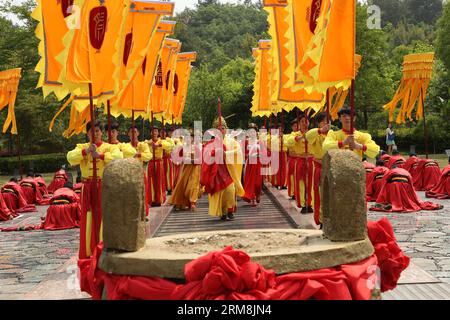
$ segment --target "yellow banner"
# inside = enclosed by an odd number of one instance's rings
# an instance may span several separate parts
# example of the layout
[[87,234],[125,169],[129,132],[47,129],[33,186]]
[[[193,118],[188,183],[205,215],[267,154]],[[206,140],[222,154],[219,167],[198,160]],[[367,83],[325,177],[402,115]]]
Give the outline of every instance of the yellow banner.
[[174,78],[173,90],[172,99],[172,103],[167,116],[168,121],[173,116],[176,123],[181,123],[185,104],[187,96],[188,87],[191,70],[191,63],[195,61],[197,57],[197,52],[186,52],[178,54]]
[[399,87],[392,100],[384,106],[384,110],[389,110],[389,121],[393,121],[395,110],[399,102],[402,102],[399,112],[396,118],[396,123],[405,123],[407,119],[412,120],[413,118],[412,114],[416,105],[418,106],[414,118],[418,120],[423,118],[424,108],[424,103],[427,91],[432,75],[434,60],[434,53],[421,53],[419,54],[412,54],[404,56],[403,67],[403,75]]
[[325,100],[325,96],[317,92],[308,93],[303,87],[292,87],[292,77],[287,74],[288,70],[294,71],[294,60],[289,59],[289,46],[293,45],[289,43],[294,39],[289,38],[289,32],[290,28],[289,21],[290,13],[287,7],[287,1],[266,0],[264,3],[264,9],[268,12],[269,32],[272,38],[271,57],[273,60],[273,70],[272,74],[274,87],[272,91],[272,95],[271,99],[272,103],[276,102],[278,108],[289,112],[296,107],[303,111],[310,108],[317,112],[324,104]]
[[[163,113],[169,106],[166,100],[169,93],[169,85],[173,83],[173,76],[177,55],[181,48],[181,41],[174,39],[166,38],[163,47],[162,52],[157,67],[155,78],[152,86],[150,98],[150,109],[154,114]],[[169,96],[172,96],[171,91]]]
[[140,67],[124,90],[118,101],[114,101],[112,110],[112,114],[115,116],[122,114],[128,117],[131,117],[131,111],[135,110],[135,116],[140,116],[148,119],[149,107],[149,101],[152,87],[155,77],[159,59],[166,36],[173,33],[175,25],[175,21],[167,21],[161,20],[154,36],[152,37],[150,46],[145,58]]
[[144,59],[151,48],[152,43],[152,39],[155,35],[157,29],[162,16],[172,16],[174,8],[174,3],[168,2],[153,2],[133,1],[130,8],[130,12],[127,16],[125,30],[125,38],[122,43],[118,43],[119,63],[116,69],[114,77],[116,81],[115,91],[119,98],[135,74],[142,65]]
[[11,125],[11,134],[18,134],[14,109],[19,83],[21,76],[21,68],[17,68],[15,69],[11,69],[0,72],[0,112],[8,105],[8,112],[7,117],[3,126],[2,132],[5,133]]
[[68,0],[52,1],[36,0],[37,5],[31,16],[38,21],[38,23],[34,33],[39,40],[38,50],[40,59],[35,69],[40,75],[37,87],[42,89],[44,97],[53,92],[54,92],[59,101],[69,94],[68,89],[63,86],[59,79],[62,68],[61,63],[57,61],[56,57],[64,51],[64,44],[63,39],[70,28],[76,28],[81,8],[85,0],[72,1]]
[[65,50],[57,59],[62,63],[63,67],[59,81],[71,91],[76,97],[73,103],[81,112],[89,103],[89,96],[88,83],[92,83],[92,93],[95,105],[100,105],[115,95],[114,71],[119,63],[119,53],[116,46],[124,42],[125,38],[125,22],[130,9],[130,0],[115,1],[85,0],[81,10],[80,19],[80,27],[69,31],[64,38]]
[[[355,48],[355,32],[356,0],[313,0],[311,9],[317,13],[309,18],[309,24],[315,21],[315,31],[308,44],[306,49],[303,53],[298,52],[297,60],[301,63],[296,68],[296,72],[304,83],[304,87],[310,92],[314,91],[325,93],[327,89],[333,86],[337,88],[342,87],[346,90],[351,84],[351,80],[355,78],[354,66]],[[295,1],[296,5],[304,7],[310,5],[305,1]],[[299,19],[304,19],[300,15]]]

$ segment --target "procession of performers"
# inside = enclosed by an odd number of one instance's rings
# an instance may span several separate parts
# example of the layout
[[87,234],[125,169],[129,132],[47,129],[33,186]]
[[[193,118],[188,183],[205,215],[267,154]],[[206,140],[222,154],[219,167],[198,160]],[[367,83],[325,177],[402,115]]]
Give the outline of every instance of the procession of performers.
[[[329,149],[350,149],[361,158],[366,174],[366,193],[368,202],[375,202],[370,210],[404,212],[439,209],[440,205],[419,201],[414,191],[426,191],[426,196],[442,199],[449,198],[449,166],[441,172],[436,161],[427,159],[419,159],[414,153],[406,160],[395,150],[391,156],[382,152],[369,134],[352,129],[350,108],[343,107],[338,113],[341,130],[333,130],[326,112],[315,114],[315,128],[310,128],[308,116],[300,112],[291,123],[291,133],[285,133],[280,129],[271,132],[261,131],[255,123],[250,124],[244,140],[239,142],[236,135],[230,135],[225,118],[216,119],[209,133],[211,138],[203,141],[201,132],[190,131],[190,135],[173,137],[173,129],[166,133],[165,127],[152,126],[150,140],[139,141],[141,133],[135,126],[129,127],[127,133],[130,142],[119,142],[119,125],[115,120],[103,127],[98,120],[87,125],[87,131],[91,141],[77,146],[66,155],[70,166],[80,166],[81,175],[73,186],[65,166],[56,172],[48,188],[42,176],[30,174],[19,182],[13,179],[2,187],[0,197],[0,220],[12,219],[22,212],[36,211],[36,205],[70,205],[73,211],[75,198],[79,203],[79,214],[67,212],[59,227],[54,213],[49,219],[53,219],[53,229],[81,226],[80,259],[88,258],[102,238],[101,181],[104,168],[111,160],[125,158],[137,158],[142,164],[146,193],[146,213],[149,214],[149,208],[169,204],[174,205],[175,209],[196,211],[197,201],[204,193],[208,194],[209,207],[208,214],[223,221],[233,220],[237,210],[237,200],[241,199],[255,207],[260,203],[265,181],[280,190],[287,189],[287,194],[303,214],[313,213],[315,225],[322,226],[320,183],[323,157]],[[97,180],[93,181],[94,159],[96,164]],[[377,158],[376,166],[365,158]],[[110,143],[102,141],[107,131]],[[51,212],[61,212],[59,207]],[[94,129],[94,141],[90,135]]]

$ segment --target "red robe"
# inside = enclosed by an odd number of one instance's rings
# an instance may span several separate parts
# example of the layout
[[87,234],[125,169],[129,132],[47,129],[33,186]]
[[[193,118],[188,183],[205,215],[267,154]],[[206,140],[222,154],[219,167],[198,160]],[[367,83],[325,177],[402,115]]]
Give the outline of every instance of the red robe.
[[38,184],[39,190],[44,199],[47,198],[51,198],[51,196],[48,191],[48,189],[46,185],[46,183],[43,177],[36,177],[35,180]]
[[49,199],[44,199],[42,194],[41,193],[38,182],[33,178],[24,178],[26,179],[22,179],[19,183],[22,188],[25,198],[28,204],[31,204],[46,205],[49,203]]
[[247,154],[244,178],[244,185],[245,195],[241,198],[248,202],[255,200],[259,203],[262,190],[263,183],[263,179],[261,171],[262,167],[260,157],[262,152],[266,152],[261,150],[264,144],[257,143],[253,145],[246,143],[247,147],[246,154]]
[[49,193],[54,193],[57,189],[62,188],[63,188],[65,184],[68,180],[68,177],[66,171],[62,169],[60,169],[60,170],[56,172],[52,181],[48,187],[47,189]]
[[419,166],[421,169],[421,180],[422,180],[420,191],[428,191],[432,189],[439,181],[439,179],[441,175],[440,169],[438,164],[435,160],[429,159],[421,159]]
[[1,193],[0,194],[0,221],[6,221],[14,218],[14,214],[13,213],[7,206],[5,202]]
[[385,166],[388,167],[388,164],[390,160],[391,156],[389,154],[385,154],[381,156],[381,160],[383,161]]
[[422,210],[438,210],[442,208],[442,205],[429,202],[421,202],[417,196],[412,183],[412,178],[408,171],[401,168],[391,169],[388,173],[386,173],[383,179],[383,186],[376,200],[377,204],[369,210],[388,212],[414,212]]
[[[225,163],[217,163],[211,159],[215,156],[215,148],[213,148],[211,144],[215,142],[213,138],[212,140],[205,144],[203,154],[203,161],[201,171],[200,182],[201,186],[205,186],[205,191],[211,195],[225,189],[234,182],[228,171],[227,167]],[[222,144],[223,150],[226,151],[225,145]],[[211,165],[210,162],[214,162]]]
[[73,187],[73,191],[77,194],[78,198],[79,202],[81,198],[82,187],[82,183],[76,183]]
[[[413,175],[412,169],[413,165],[418,163],[420,159],[418,157],[414,156],[410,156],[405,162],[405,165],[404,163],[403,168],[409,172],[410,172],[411,175]],[[414,176],[413,177],[414,179]]]
[[1,188],[1,192],[4,200],[8,208],[15,214],[25,212],[33,212],[37,211],[37,210],[34,204],[28,204],[22,189],[20,185],[14,182],[8,182]]
[[79,223],[81,219],[81,208],[77,194],[72,190],[68,188],[59,188],[54,194],[50,201],[50,205],[47,211],[46,220],[41,224],[41,229],[50,230],[61,230],[79,227]]
[[394,168],[392,167],[394,166],[398,168],[403,168],[406,162],[406,161],[403,156],[399,155],[395,155],[395,156],[390,157],[389,161],[387,165],[388,168],[390,169]]
[[369,188],[369,177],[373,170],[376,166],[373,164],[367,161],[364,161],[363,163],[366,175],[366,195]]
[[368,176],[367,180],[366,181],[366,198],[368,202],[375,201],[376,201],[377,198],[383,186],[384,181],[383,179],[385,175],[389,172],[389,169],[383,166],[376,166]]
[[450,164],[443,169],[443,170],[439,180],[435,187],[430,190],[426,192],[426,197],[429,198],[446,199],[450,199]]

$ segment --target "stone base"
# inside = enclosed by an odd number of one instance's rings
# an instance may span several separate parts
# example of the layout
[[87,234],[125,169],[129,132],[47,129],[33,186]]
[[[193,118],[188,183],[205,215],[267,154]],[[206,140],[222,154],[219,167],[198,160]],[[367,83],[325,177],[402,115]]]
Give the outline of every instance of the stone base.
[[147,239],[146,243],[144,248],[136,252],[121,253],[104,250],[98,266],[105,272],[122,275],[154,276],[162,278],[184,279],[184,268],[185,264],[209,252],[221,250],[227,246],[231,246],[236,249],[240,249],[249,254],[253,262],[259,263],[267,269],[273,269],[277,274],[281,274],[321,269],[360,261],[372,255],[374,251],[373,247],[369,239],[349,242],[333,242],[324,238],[321,230],[289,229],[266,229],[262,230],[246,230],[205,232],[184,234]]

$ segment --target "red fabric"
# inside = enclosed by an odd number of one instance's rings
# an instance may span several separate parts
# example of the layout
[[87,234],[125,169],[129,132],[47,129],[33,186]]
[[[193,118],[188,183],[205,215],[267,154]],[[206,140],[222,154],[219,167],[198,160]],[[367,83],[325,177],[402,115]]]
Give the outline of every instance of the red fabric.
[[50,198],[51,196],[49,195],[45,180],[44,179],[43,177],[36,177],[35,180],[38,184],[39,190],[41,194],[44,199],[46,198]]
[[11,219],[14,218],[13,212],[9,209],[5,202],[1,193],[0,194],[0,221],[6,221]]
[[[91,180],[87,180],[83,182],[81,198],[81,218],[79,226],[80,226],[80,237],[79,258],[84,259],[88,258],[86,247],[86,229],[87,215],[88,211],[91,211],[94,200],[91,198],[95,197],[95,201],[96,215],[92,214],[92,220],[90,240],[90,244],[91,252],[95,252],[94,251],[96,247],[99,242],[99,237],[100,227],[102,219],[101,190],[101,179],[96,182]],[[97,193],[98,194],[94,195],[94,183],[98,184],[97,185]]]
[[291,179],[292,175],[293,176],[295,169],[295,161],[293,157],[289,156],[287,158],[287,182],[288,194],[289,196],[293,196],[295,194],[295,190],[294,185],[291,181],[296,179]]
[[399,168],[403,168],[406,162],[403,156],[399,155],[395,155],[391,157],[390,158],[387,165],[388,168],[391,169],[395,166],[395,167]]
[[440,176],[441,174],[440,169],[438,164],[435,160],[429,159],[423,159],[419,165],[422,167],[422,183],[421,188],[420,190],[424,191],[428,191],[432,189],[439,181]]
[[95,247],[92,254],[91,258],[79,258],[78,262],[80,287],[81,291],[89,293],[93,299],[98,300],[102,298],[102,294],[105,281],[105,277],[107,274],[101,270],[97,268],[98,261],[101,255],[103,248],[103,242],[99,242]]
[[[73,190],[66,188],[59,188],[55,193],[50,201],[50,205],[47,211],[46,219],[42,224],[41,228],[47,230],[60,230],[74,228],[78,228],[81,218],[81,207],[78,200],[78,197]],[[54,204],[55,201],[64,199],[71,202],[67,204]]]
[[26,178],[20,181],[20,185],[22,188],[24,195],[25,198],[28,204],[48,205],[49,203],[49,199],[44,199],[43,195],[41,194],[40,189],[38,183],[33,179],[35,178]]
[[[28,204],[25,197],[22,189],[19,184],[13,182],[9,182],[4,185],[1,190],[3,197],[8,208],[15,213],[32,212],[36,212],[37,210],[34,204]],[[8,190],[14,191],[10,193]]]
[[314,220],[317,226],[321,223],[320,220],[321,203],[320,198],[321,198],[320,193],[320,182],[321,178],[322,164],[316,161],[314,161]]
[[286,186],[287,182],[287,153],[283,151],[279,151],[277,159],[278,163],[278,171],[277,173],[272,175],[271,178],[271,182],[272,186],[277,187],[282,187]]
[[381,291],[384,292],[395,288],[400,277],[401,272],[409,266],[410,258],[404,255],[397,243],[392,226],[388,219],[385,217],[376,222],[368,221],[368,236],[374,247],[381,273]]
[[[406,161],[404,165],[403,166],[404,169],[410,172],[411,175],[413,175],[412,171],[412,167],[414,164],[419,162],[419,158],[415,156],[410,156]],[[414,179],[414,176],[413,177]]]
[[60,188],[64,187],[65,183],[68,181],[68,177],[66,171],[61,169],[62,170],[57,171],[54,176],[52,181],[49,185],[47,189],[49,193],[53,193]]
[[171,160],[171,153],[166,153],[168,152],[164,151],[163,160],[164,174],[166,178],[166,189],[169,191],[173,190],[174,186],[174,172],[173,163]]
[[445,199],[449,199],[450,197],[450,164],[443,169],[443,170],[439,180],[435,187],[431,189],[432,190],[426,192],[426,197],[430,198]]
[[[442,208],[441,205],[429,202],[421,202],[417,196],[412,183],[412,177],[406,170],[399,168],[391,170],[387,173],[385,175],[382,182],[383,186],[377,198],[376,203],[384,205],[382,207],[376,206],[370,208],[370,210],[388,212],[414,212],[422,210],[437,210]],[[395,176],[400,176],[406,178],[408,182],[391,181]],[[390,204],[392,208],[386,208],[384,206]]]
[[388,167],[388,164],[390,160],[391,156],[389,154],[385,154],[381,156],[381,160],[383,161],[385,166]]
[[147,170],[149,199],[149,202],[152,203],[162,205],[166,200],[166,178],[164,170],[163,161],[162,159],[153,159],[149,161]]
[[376,166],[368,176],[366,183],[366,197],[368,202],[372,201],[376,201],[377,198],[383,186],[383,182],[384,182],[383,178],[388,171],[389,173],[389,169],[383,166]]
[[[205,187],[205,191],[210,194],[213,194],[220,191],[225,189],[234,182],[233,181],[229,173],[227,167],[225,163],[225,157],[223,157],[223,163],[217,163],[214,161],[215,153],[217,148],[217,143],[214,139],[205,145],[203,155],[203,161],[201,169],[200,184]],[[223,151],[226,147],[222,144]]]
[[[312,195],[313,169],[313,158],[308,156],[308,159],[304,158],[296,157],[298,158],[293,158],[295,163],[294,191],[297,207],[302,207],[301,202],[306,198],[306,207],[310,207],[312,200]],[[303,182],[306,188],[306,193],[304,190],[300,190],[300,181],[304,181]]]
[[375,167],[375,165],[367,161],[364,161],[363,163],[366,175],[366,196],[368,193],[370,184],[369,177]]
[[262,165],[258,158],[257,164],[249,164],[251,163],[246,164],[244,178],[244,186],[245,194],[242,198],[247,202],[253,200],[259,200],[262,191],[263,181],[263,177],[261,171]]
[[73,187],[73,191],[77,194],[78,200],[79,201],[81,201],[81,195],[82,187],[82,183],[76,183]]
[[128,276],[107,274],[96,267],[102,251],[102,242],[98,245],[90,259],[80,259],[78,263],[80,270],[80,286],[82,290],[91,294],[94,299],[100,299],[105,285],[108,299],[156,299],[167,300],[171,299],[184,300],[214,299],[239,300],[302,300],[306,299],[327,300],[365,300],[370,299],[377,275],[376,269],[377,265],[381,273],[380,286],[382,292],[395,288],[401,273],[409,264],[409,259],[398,246],[390,222],[385,217],[377,222],[368,222],[368,235],[375,249],[375,254],[368,258],[358,262],[335,267],[276,276],[273,270],[267,270],[259,264],[252,262],[245,252],[228,247],[221,251],[211,252],[185,265],[185,273],[186,283],[178,285],[170,281],[154,277]]

